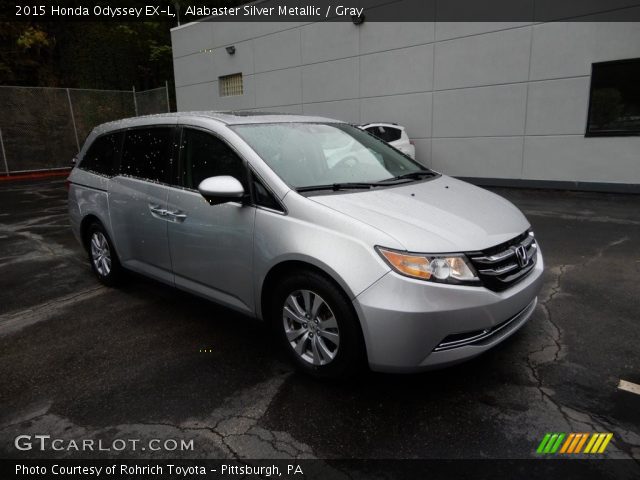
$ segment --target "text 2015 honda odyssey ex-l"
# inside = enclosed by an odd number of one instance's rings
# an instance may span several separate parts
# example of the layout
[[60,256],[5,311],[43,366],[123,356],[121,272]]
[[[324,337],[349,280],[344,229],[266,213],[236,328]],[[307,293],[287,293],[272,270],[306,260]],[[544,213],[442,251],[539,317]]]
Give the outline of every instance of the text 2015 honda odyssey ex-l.
[[364,359],[374,371],[414,371],[450,364],[476,356],[510,336],[527,321],[535,307],[543,269],[541,254],[527,219],[511,203],[487,191],[429,170],[358,127],[325,118],[287,115],[199,112],[135,118],[98,126],[90,135],[69,178],[69,205],[72,228],[88,252],[93,271],[104,284],[113,284],[124,269],[135,271],[272,323],[297,366],[318,376],[342,376],[354,372]]

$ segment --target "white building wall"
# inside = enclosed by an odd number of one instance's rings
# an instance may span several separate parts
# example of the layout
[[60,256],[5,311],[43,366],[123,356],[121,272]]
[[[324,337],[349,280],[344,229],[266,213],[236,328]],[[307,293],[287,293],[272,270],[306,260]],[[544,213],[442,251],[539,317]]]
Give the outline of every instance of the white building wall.
[[[640,184],[640,137],[585,138],[591,65],[596,62],[640,57],[640,23],[608,23],[592,21],[535,24],[519,23],[365,23],[359,26],[346,22],[302,24],[288,23],[225,23],[205,22],[186,25],[172,30],[177,102],[179,110],[242,109],[317,114],[355,123],[389,121],[403,124],[416,145],[417,160],[446,174],[473,177]],[[235,97],[218,97],[218,76],[242,72],[245,95]],[[224,47],[234,45],[237,53],[229,56]]]

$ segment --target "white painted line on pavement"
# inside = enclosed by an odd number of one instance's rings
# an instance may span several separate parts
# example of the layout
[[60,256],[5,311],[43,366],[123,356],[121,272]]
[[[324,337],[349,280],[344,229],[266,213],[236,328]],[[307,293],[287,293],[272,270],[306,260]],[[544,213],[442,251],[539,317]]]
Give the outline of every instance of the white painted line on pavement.
[[100,285],[89,289],[51,300],[45,303],[27,308],[23,311],[8,313],[0,315],[0,337],[22,330],[25,327],[48,319],[60,313],[66,308],[68,308],[79,302],[84,301],[105,293],[108,289]]
[[640,385],[620,379],[619,382],[617,389],[621,390],[639,395],[640,395]]

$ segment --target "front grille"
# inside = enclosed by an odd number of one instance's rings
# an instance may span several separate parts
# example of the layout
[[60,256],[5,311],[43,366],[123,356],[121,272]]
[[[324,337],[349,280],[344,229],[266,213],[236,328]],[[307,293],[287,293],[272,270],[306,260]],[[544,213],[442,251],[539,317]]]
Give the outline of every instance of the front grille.
[[527,276],[535,266],[537,259],[537,244],[532,232],[527,231],[514,239],[483,251],[468,254],[470,260],[477,272],[479,277],[487,288],[496,291],[502,291],[515,284]]

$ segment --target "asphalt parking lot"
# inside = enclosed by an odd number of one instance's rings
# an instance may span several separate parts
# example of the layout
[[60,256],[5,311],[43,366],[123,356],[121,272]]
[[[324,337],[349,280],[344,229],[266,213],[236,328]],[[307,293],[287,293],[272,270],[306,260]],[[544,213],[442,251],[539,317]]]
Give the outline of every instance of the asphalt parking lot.
[[[640,396],[617,389],[620,379],[640,384],[640,196],[497,189],[525,212],[536,231],[546,262],[545,284],[532,319],[518,334],[480,358],[449,369],[414,375],[387,375],[368,373],[346,384],[316,381],[294,372],[262,323],[144,278],[131,277],[122,289],[103,288],[93,277],[86,257],[69,230],[63,180],[0,184],[0,457],[67,457],[302,458],[532,458],[545,432],[611,432],[615,435],[605,455],[610,458],[640,458]],[[44,434],[63,439],[165,438],[194,440],[194,450],[165,452],[134,451],[97,453],[17,451],[13,442],[17,434]]]

